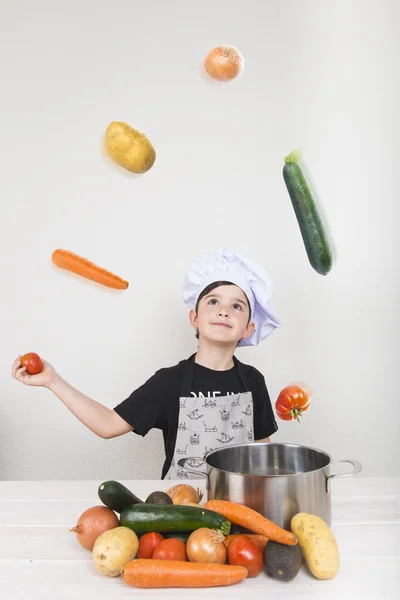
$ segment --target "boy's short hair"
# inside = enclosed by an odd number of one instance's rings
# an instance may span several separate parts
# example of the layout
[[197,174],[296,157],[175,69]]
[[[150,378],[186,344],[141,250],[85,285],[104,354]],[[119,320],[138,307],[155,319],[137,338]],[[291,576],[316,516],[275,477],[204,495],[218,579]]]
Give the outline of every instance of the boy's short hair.
[[[202,298],[218,287],[226,285],[236,285],[231,282],[225,281],[218,281],[210,284],[202,291],[197,300],[195,308],[196,316],[198,312],[198,307],[200,302]],[[249,317],[247,325],[249,324],[251,318],[250,309],[250,303],[246,294],[243,292],[246,298],[249,310]],[[196,329],[195,337],[199,340],[199,331],[200,330]]]

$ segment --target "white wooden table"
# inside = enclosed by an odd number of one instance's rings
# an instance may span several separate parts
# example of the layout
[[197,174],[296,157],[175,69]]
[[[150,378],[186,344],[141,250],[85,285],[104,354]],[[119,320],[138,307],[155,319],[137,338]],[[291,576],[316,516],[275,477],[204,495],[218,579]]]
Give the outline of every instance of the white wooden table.
[[[124,583],[122,578],[108,578],[97,572],[92,561],[91,553],[80,547],[70,529],[84,510],[100,502],[96,492],[101,481],[30,482],[20,481],[0,481],[0,598],[6,600],[78,600],[90,598],[98,600],[139,597],[144,599],[175,598],[179,590],[136,589]],[[303,564],[299,574],[293,581],[285,583],[277,581],[262,573],[257,577],[232,586],[182,591],[183,597],[193,600],[204,598],[248,599],[253,600],[316,598],[323,600],[368,599],[400,599],[400,478],[372,478],[352,477],[332,481],[333,530],[339,546],[341,558],[341,568],[337,578],[329,581],[317,581]],[[152,490],[165,490],[179,481],[147,481],[121,481],[138,496],[145,499]],[[204,490],[204,480],[190,482]]]

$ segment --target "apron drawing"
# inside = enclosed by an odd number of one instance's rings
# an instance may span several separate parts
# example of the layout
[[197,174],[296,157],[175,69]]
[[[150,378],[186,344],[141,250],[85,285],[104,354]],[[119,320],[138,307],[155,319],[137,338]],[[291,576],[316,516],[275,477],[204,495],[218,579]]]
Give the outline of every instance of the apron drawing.
[[[177,464],[179,459],[188,458],[186,466],[205,473],[205,456],[212,450],[229,445],[254,442],[253,400],[251,391],[224,396],[208,397],[194,397],[190,395],[195,361],[192,357],[184,367],[181,394],[179,400],[180,404],[177,435],[173,458],[165,479],[196,479],[196,475],[189,473]],[[248,390],[241,367],[233,357],[243,388]]]

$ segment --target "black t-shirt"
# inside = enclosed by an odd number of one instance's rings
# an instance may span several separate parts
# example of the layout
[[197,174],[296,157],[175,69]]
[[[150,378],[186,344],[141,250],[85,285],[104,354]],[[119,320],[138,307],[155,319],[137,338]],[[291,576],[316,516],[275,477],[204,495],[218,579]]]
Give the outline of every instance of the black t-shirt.
[[[189,360],[193,360],[193,356],[174,366],[160,369],[149,379],[126,399],[113,409],[134,428],[133,432],[144,437],[153,428],[162,429],[166,459],[163,466],[161,479],[163,479],[168,471],[173,457],[177,435],[179,414],[179,398],[181,394],[183,371],[185,365]],[[254,412],[254,439],[259,440],[268,437],[278,429],[268,392],[263,375],[255,368],[240,362],[235,358],[236,363],[240,365],[248,389],[244,389],[236,365],[232,368],[225,371],[218,371],[207,368],[196,363],[194,365],[191,393],[192,396],[216,397],[240,393],[248,391],[252,392]]]

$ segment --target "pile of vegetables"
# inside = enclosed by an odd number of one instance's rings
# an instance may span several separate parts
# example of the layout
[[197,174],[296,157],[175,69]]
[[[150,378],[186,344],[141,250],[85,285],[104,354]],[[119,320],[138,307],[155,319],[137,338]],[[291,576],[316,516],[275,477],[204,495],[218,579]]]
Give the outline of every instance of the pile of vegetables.
[[[82,547],[91,552],[95,568],[106,577],[120,577],[130,586],[141,588],[196,587],[210,587],[230,585],[258,575],[263,571],[273,578],[288,582],[296,577],[304,559],[311,573],[318,579],[332,579],[338,574],[340,564],[338,547],[332,531],[321,518],[301,512],[293,517],[290,531],[285,530],[249,507],[231,501],[210,500],[201,505],[202,493],[187,484],[176,485],[166,491],[153,491],[144,502],[118,481],[106,481],[99,486],[98,495],[103,504],[86,509],[72,529]],[[240,530],[233,534],[233,527]]]

